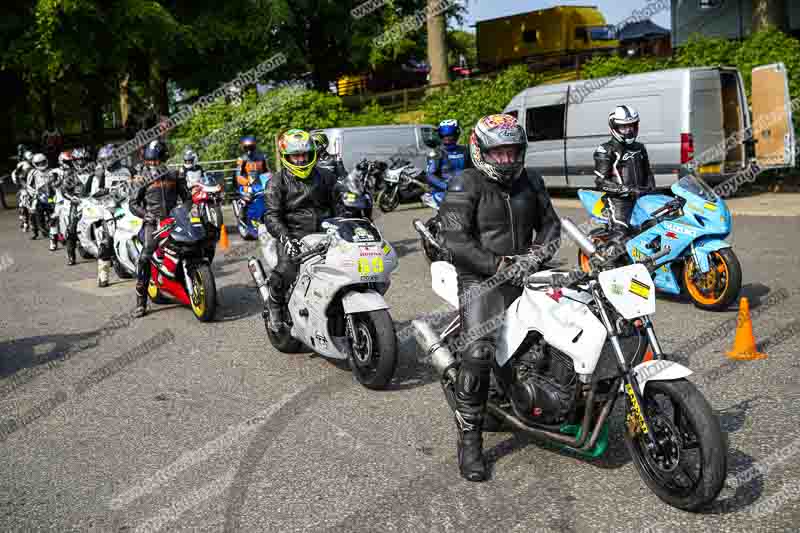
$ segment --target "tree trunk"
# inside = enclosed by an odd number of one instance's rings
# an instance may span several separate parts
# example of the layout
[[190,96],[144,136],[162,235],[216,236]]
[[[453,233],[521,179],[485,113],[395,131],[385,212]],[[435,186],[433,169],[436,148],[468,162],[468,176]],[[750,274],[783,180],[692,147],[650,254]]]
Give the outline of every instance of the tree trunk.
[[[428,60],[431,68],[430,73],[430,84],[433,85],[445,83],[449,82],[449,75],[447,61],[446,28],[446,23],[444,14],[440,14],[436,16],[427,18],[428,46]],[[439,2],[436,0],[428,0],[428,13],[434,12]]]
[[786,30],[788,21],[788,14],[785,0],[753,0],[753,33],[763,29],[767,26],[771,26],[784,31]]
[[55,129],[55,120],[53,108],[53,103],[51,89],[51,85],[49,81],[46,81],[43,86],[41,104],[46,131],[50,131]]
[[126,128],[128,125],[128,120],[130,112],[129,93],[130,73],[125,73],[120,81],[119,88],[119,98],[121,122],[122,128]]

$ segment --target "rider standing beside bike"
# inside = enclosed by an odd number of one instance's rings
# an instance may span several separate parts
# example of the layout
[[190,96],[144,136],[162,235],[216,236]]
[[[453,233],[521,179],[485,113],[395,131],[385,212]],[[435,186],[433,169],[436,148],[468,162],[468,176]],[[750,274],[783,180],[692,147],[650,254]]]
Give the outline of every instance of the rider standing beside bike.
[[72,152],[62,152],[59,156],[59,169],[54,170],[55,179],[53,183],[54,187],[60,190],[62,196],[69,204],[69,221],[68,226],[65,230],[65,245],[67,252],[67,263],[70,267],[76,263],[76,259],[75,255],[77,240],[77,225],[78,219],[77,208],[80,203],[83,190],[83,185],[74,170],[72,163]]
[[278,141],[281,165],[281,170],[272,177],[267,185],[265,196],[266,212],[266,227],[271,236],[279,241],[278,252],[278,264],[271,274],[268,282],[269,292],[268,313],[270,330],[278,332],[284,323],[285,292],[297,276],[297,266],[290,258],[300,252],[300,239],[309,234],[318,232],[324,219],[333,216],[336,203],[335,176],[326,170],[315,168],[317,161],[316,147],[308,132],[294,128],[281,135]]
[[130,209],[132,213],[143,220],[143,248],[138,260],[136,292],[137,302],[133,317],[143,317],[147,311],[147,288],[149,284],[151,271],[150,262],[157,244],[152,235],[157,229],[161,220],[169,216],[170,211],[178,204],[178,200],[188,201],[191,197],[185,182],[176,171],[170,170],[163,164],[168,159],[167,146],[161,141],[155,140],[148,144],[144,151],[144,166],[142,170],[142,183],[130,203]]
[[608,219],[613,230],[624,233],[631,233],[630,218],[639,192],[652,191],[656,186],[645,146],[637,141],[640,120],[638,112],[629,105],[617,106],[609,116],[609,125],[612,137],[609,141],[599,146],[594,153],[596,186],[606,194],[603,198],[604,204],[609,213]]
[[237,159],[236,176],[240,196],[244,199],[244,204],[241,209],[240,214],[240,218],[245,216],[248,209],[248,205],[252,198],[251,181],[251,176],[255,176],[255,180],[262,174],[269,172],[267,161],[264,155],[257,150],[257,144],[255,136],[250,135],[240,138],[240,147],[244,153]]
[[43,233],[47,233],[48,223],[43,208],[46,206],[40,206],[39,196],[40,192],[47,192],[49,198],[52,194],[47,158],[43,153],[38,153],[32,157],[32,163],[33,169],[28,175],[27,186],[32,192],[30,215],[32,221],[33,231],[32,240],[38,239],[40,228]]
[[[560,234],[560,222],[540,176],[527,173],[524,167],[527,139],[523,129],[511,115],[490,115],[479,120],[470,138],[470,153],[474,167],[451,179],[439,214],[449,222],[442,229],[443,242],[458,273],[459,308],[462,332],[462,338],[466,338],[498,316],[521,294],[523,281],[526,275],[534,272],[557,251]],[[495,335],[491,332],[468,344],[461,354],[455,389],[455,416],[458,433],[458,458],[461,475],[469,481],[484,481],[488,475],[482,452],[482,430],[489,390],[491,366],[495,351]],[[497,274],[509,277],[508,281],[489,291],[484,282]]]
[[181,177],[187,182],[187,187],[191,189],[195,185],[199,184],[202,178],[205,174],[205,170],[198,162],[199,159],[196,153],[190,149],[186,149],[183,155],[183,165],[180,171]]
[[18,187],[17,198],[17,203],[21,228],[23,232],[27,232],[30,226],[30,214],[28,204],[29,200],[25,188],[28,176],[33,169],[32,160],[34,154],[23,145],[19,145],[17,157],[18,163],[12,174],[12,182]]

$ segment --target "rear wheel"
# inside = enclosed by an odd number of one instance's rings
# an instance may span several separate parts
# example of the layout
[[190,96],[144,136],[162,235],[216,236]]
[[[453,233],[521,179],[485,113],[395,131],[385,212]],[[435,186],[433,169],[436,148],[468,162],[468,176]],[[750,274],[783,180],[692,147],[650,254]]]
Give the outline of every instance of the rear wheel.
[[[291,331],[290,327],[284,324],[278,332],[273,331],[269,326],[268,310],[265,309],[263,316],[268,338],[272,346],[279,351],[283,353],[298,353],[302,351],[304,346],[302,342],[291,336]],[[288,311],[284,310],[285,314]]]
[[657,450],[649,450],[646,436],[640,433],[631,435],[631,426],[636,425],[631,417],[625,436],[625,442],[636,468],[646,485],[662,500],[674,507],[688,511],[697,511],[714,500],[721,490],[727,474],[727,452],[718,420],[707,401],[693,384],[684,379],[668,381],[650,381],[646,385],[642,406],[659,446]]
[[741,289],[742,279],[741,265],[730,247],[709,253],[709,271],[704,274],[699,271],[693,257],[687,258],[683,271],[683,285],[686,293],[697,307],[706,310],[716,311],[725,310],[738,296]]
[[115,273],[121,279],[130,279],[134,276],[125,269],[119,260],[115,257],[112,261]]
[[189,273],[192,283],[192,293],[190,296],[192,310],[197,319],[203,322],[207,322],[213,319],[216,309],[216,289],[214,275],[209,265],[204,263],[196,266]]
[[354,331],[348,333],[352,347],[352,355],[350,359],[350,365],[355,378],[364,386],[371,389],[383,389],[387,386],[394,374],[397,362],[397,345],[394,324],[387,309],[354,314],[353,319]]

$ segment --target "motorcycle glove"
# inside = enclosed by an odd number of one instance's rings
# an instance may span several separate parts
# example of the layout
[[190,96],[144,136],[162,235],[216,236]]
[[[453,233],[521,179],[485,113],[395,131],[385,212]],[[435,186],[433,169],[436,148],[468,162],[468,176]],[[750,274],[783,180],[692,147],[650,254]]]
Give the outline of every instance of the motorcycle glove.
[[284,241],[284,249],[286,253],[289,257],[293,257],[300,254],[302,252],[299,240],[286,238]]

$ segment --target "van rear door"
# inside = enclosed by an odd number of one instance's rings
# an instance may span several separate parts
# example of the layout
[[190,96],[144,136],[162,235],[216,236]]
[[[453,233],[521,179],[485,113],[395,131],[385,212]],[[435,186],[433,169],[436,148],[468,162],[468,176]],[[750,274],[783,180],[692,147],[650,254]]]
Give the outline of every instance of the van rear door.
[[[692,71],[691,80],[690,129],[694,148],[694,157],[701,165],[698,170],[700,174],[721,174],[725,160],[725,134],[722,89],[722,84],[719,71],[714,69]],[[682,165],[688,161],[681,161]]]
[[795,138],[791,97],[789,92],[787,72],[783,62],[757,67],[752,70],[752,118],[753,138],[755,142],[755,157],[760,168],[772,168],[791,167],[795,165]]

